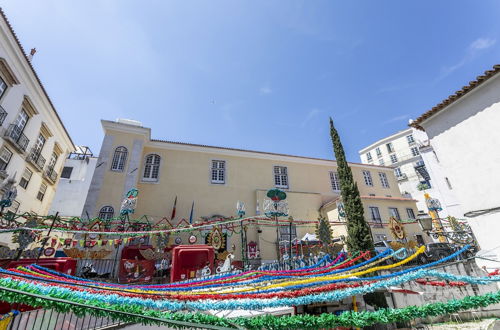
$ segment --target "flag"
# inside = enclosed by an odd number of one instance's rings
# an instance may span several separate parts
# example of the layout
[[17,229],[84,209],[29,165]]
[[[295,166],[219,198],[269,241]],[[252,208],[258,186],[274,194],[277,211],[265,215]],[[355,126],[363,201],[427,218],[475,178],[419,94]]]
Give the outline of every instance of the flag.
[[175,198],[174,205],[172,210],[171,219],[172,221],[175,217],[176,211],[177,197],[177,195]]
[[194,207],[194,200],[192,203],[192,206],[190,214],[189,223],[192,224],[193,217]]

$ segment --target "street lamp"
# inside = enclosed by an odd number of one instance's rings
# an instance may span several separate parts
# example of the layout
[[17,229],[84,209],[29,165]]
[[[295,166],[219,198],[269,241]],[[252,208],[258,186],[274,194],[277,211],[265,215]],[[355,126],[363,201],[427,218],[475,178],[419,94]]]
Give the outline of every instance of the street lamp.
[[423,213],[417,216],[417,220],[422,230],[428,234],[432,231],[432,223],[433,219],[427,214]]
[[278,263],[280,260],[280,253],[279,226],[278,217],[283,216],[288,216],[289,211],[288,208],[288,204],[285,200],[287,196],[285,192],[279,189],[275,188],[269,190],[266,195],[269,199],[264,199],[264,203],[263,207],[266,216],[274,218],[276,225],[276,247],[277,257]]

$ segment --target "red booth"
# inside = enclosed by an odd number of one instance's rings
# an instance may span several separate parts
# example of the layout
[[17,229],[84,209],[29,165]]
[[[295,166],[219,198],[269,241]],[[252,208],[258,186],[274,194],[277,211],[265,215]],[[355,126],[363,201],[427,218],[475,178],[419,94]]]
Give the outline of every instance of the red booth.
[[213,247],[208,245],[180,245],[173,248],[172,253],[172,258],[170,278],[170,282],[180,281],[196,277],[196,272],[208,266],[213,274],[214,267],[213,265],[215,252]]

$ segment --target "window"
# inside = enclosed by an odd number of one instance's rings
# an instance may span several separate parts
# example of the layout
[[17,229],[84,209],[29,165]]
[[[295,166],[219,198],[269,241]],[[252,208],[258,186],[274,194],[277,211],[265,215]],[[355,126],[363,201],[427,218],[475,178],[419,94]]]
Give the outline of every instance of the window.
[[400,177],[404,175],[403,174],[401,170],[402,169],[398,167],[394,169],[394,172],[396,177]]
[[67,167],[66,165],[63,169],[63,170],[61,174],[61,178],[71,179],[70,178],[72,173],[73,167]]
[[450,181],[446,176],[445,179],[445,180],[449,189],[452,190],[453,189]]
[[127,148],[122,146],[120,146],[115,149],[112,161],[111,170],[114,171],[123,171],[125,167],[125,163],[127,158],[128,152]]
[[[279,227],[280,239],[280,240],[287,241],[287,243],[294,240],[297,236],[296,227],[296,225],[291,225],[293,226],[287,225],[283,225]],[[291,232],[290,230],[291,228]]]
[[415,235],[417,243],[417,244],[421,246],[421,245],[425,245],[425,242],[422,235],[416,234],[418,235]]
[[416,219],[414,211],[412,208],[408,208],[406,209],[408,218],[409,219],[415,220]]
[[379,160],[379,165],[384,166],[385,164],[383,159],[381,157]]
[[376,148],[376,153],[378,157],[381,157],[382,155],[381,151],[379,147]]
[[37,157],[40,155],[44,145],[46,141],[46,138],[41,134],[40,133],[37,139],[33,148],[33,152],[36,157]]
[[369,207],[371,219],[371,221],[375,223],[375,225],[382,226],[382,221],[380,215],[379,208],[377,207],[371,207],[373,206]]
[[387,188],[389,188],[389,184],[388,179],[386,173],[379,172],[379,176],[381,183],[382,187]]
[[274,166],[274,176],[275,186],[278,187],[284,188],[288,188],[288,182],[287,167],[281,166]]
[[7,89],[7,85],[4,80],[0,77],[0,98],[2,97]]
[[373,186],[373,183],[370,171],[363,171],[363,175],[365,184],[368,186]]
[[16,118],[13,124],[13,131],[15,135],[14,137],[17,139],[19,138],[25,127],[29,118],[27,113],[23,110],[21,110],[21,111]]
[[18,201],[14,200],[13,202],[12,200],[12,203],[10,207],[9,207],[5,209],[9,212],[11,212],[15,214],[19,210],[20,204]]
[[386,146],[387,150],[389,153],[394,152],[394,148],[392,144],[393,143],[387,143]]
[[105,206],[101,208],[99,212],[98,218],[102,220],[108,220],[113,218],[114,214],[114,208],[111,206]]
[[25,189],[26,189],[30,180],[32,175],[32,171],[27,168],[25,168],[25,169],[22,176],[20,181],[18,185]]
[[396,208],[389,207],[389,212],[390,216],[395,218],[395,219],[399,221],[400,220],[401,220],[398,209]]
[[212,160],[211,177],[211,182],[217,184],[224,184],[225,182],[225,161],[221,160]]
[[391,154],[390,157],[391,161],[393,164],[398,162],[398,160],[396,154]]
[[418,148],[419,147],[412,147],[411,150],[412,156],[418,156],[420,154]]
[[333,191],[339,191],[341,190],[340,186],[340,182],[339,177],[337,172],[330,171],[329,174],[330,174],[330,178],[331,184]]
[[370,152],[367,152],[366,155],[366,157],[368,161],[372,161],[372,157]]
[[412,134],[411,134],[407,136],[406,137],[406,138],[408,142],[409,145],[413,144],[415,142]]
[[54,152],[53,152],[50,159],[48,166],[48,170],[51,171],[53,170],[57,161],[58,157],[58,155]]
[[158,181],[159,174],[160,162],[161,157],[159,155],[155,154],[151,154],[146,157],[146,160],[144,170],[143,181]]
[[3,147],[0,151],[0,170],[5,170],[7,167],[9,163],[12,156],[12,152],[8,149],[5,147]]
[[42,201],[45,195],[47,187],[48,186],[43,183],[42,183],[38,192],[37,197],[38,200]]
[[374,244],[375,247],[385,247],[385,245],[383,241],[386,239],[386,235],[382,234],[375,234],[375,239],[377,243]]

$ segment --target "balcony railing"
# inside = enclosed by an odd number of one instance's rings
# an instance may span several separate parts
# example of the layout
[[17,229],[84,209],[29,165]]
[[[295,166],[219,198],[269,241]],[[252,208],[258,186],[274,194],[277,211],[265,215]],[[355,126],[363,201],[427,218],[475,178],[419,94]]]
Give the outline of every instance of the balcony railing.
[[33,148],[30,153],[27,159],[30,162],[34,165],[37,170],[42,171],[44,167],[46,160],[42,155],[41,155],[39,150]]
[[57,180],[58,173],[55,171],[53,167],[47,167],[47,168],[44,172],[44,177],[48,179],[52,184],[55,184]]
[[12,124],[10,124],[5,134],[5,137],[18,149],[23,153],[26,152],[27,147],[29,143],[29,139],[22,133],[22,129],[16,125]]
[[0,107],[0,126],[2,125],[8,113],[5,110],[1,105]]

